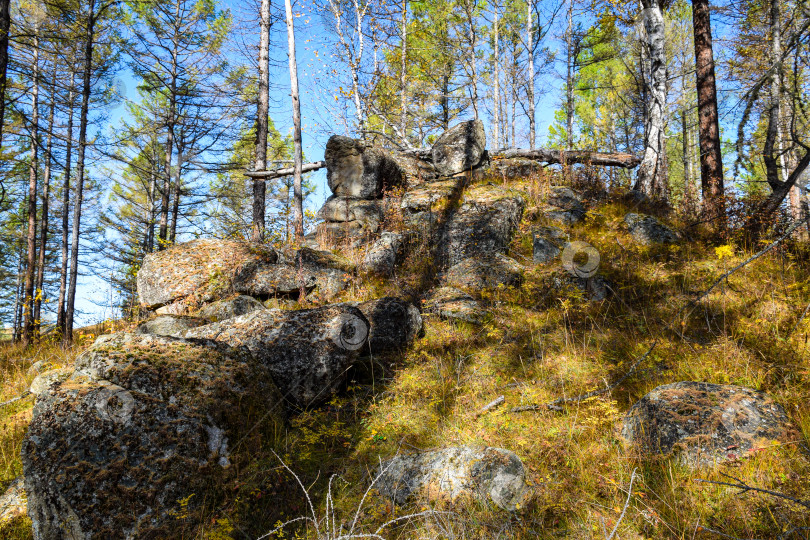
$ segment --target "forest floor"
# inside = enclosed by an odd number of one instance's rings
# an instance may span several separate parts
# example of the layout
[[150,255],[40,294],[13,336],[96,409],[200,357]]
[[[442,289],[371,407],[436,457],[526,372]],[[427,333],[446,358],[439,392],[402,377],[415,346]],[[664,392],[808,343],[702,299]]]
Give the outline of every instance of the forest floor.
[[[632,239],[622,221],[630,206],[607,196],[589,211],[584,221],[569,228],[570,239],[586,241],[599,250],[602,273],[614,291],[603,302],[588,302],[577,289],[561,291],[553,285],[560,268],[532,264],[532,228],[546,223],[528,211],[511,246],[510,255],[527,267],[523,286],[483,293],[490,315],[483,325],[446,321],[424,313],[425,335],[398,358],[358,365],[346,390],[327,404],[292,417],[281,441],[242,472],[230,498],[212,510],[204,523],[187,524],[183,536],[191,538],[256,538],[295,518],[314,515],[320,525],[298,521],[271,534],[269,538],[335,538],[324,518],[345,529],[357,520],[357,530],[391,538],[607,538],[621,518],[614,538],[805,538],[810,527],[810,513],[800,505],[778,497],[698,481],[729,481],[728,474],[750,485],[810,501],[810,462],[805,453],[810,430],[810,317],[801,319],[810,300],[810,246],[788,242],[733,274],[690,313],[680,311],[725,272],[752,255],[729,238],[719,241],[696,234],[674,245],[641,246]],[[624,446],[617,429],[624,413],[642,396],[659,385],[686,380],[739,385],[764,391],[780,403],[804,436],[793,444],[775,444],[711,469],[689,470],[670,457],[647,458]],[[479,501],[430,508],[424,503],[398,508],[369,488],[382,460],[398,452],[468,444],[510,448],[525,462],[531,492],[519,510],[508,514]],[[416,298],[436,266],[427,241],[414,249],[392,280],[359,279],[340,300],[364,300],[389,295]],[[82,347],[65,354],[58,346],[45,344],[28,352],[0,344],[0,403],[24,392],[34,376],[27,371],[36,360],[68,365]],[[21,471],[20,446],[34,401],[30,397],[0,409],[0,494]],[[656,346],[628,378],[611,392],[553,409],[512,413],[512,407],[541,404],[600,388],[620,378],[657,340]],[[505,185],[526,195],[528,209],[541,203],[553,178],[541,177]],[[31,534],[25,519],[0,529],[0,538],[28,538]],[[480,409],[501,395],[505,404],[481,414]],[[664,219],[678,230],[685,225],[675,215]],[[102,329],[86,330],[83,347]]]

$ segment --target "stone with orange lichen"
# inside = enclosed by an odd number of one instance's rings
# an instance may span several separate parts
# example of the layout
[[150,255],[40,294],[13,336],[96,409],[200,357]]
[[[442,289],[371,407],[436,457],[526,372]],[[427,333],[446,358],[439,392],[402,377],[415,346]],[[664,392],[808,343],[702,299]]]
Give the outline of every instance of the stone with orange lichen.
[[801,435],[787,417],[782,407],[765,394],[745,387],[686,381],[657,387],[638,401],[630,410],[622,423],[622,437],[646,454],[675,454],[683,464],[694,467],[710,465],[728,460],[735,460],[761,448],[780,444],[802,441]]

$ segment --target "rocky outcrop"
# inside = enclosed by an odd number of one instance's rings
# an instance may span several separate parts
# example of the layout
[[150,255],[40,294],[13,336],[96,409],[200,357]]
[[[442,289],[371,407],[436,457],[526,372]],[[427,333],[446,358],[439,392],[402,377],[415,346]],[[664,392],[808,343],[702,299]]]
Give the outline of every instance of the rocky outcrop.
[[563,231],[556,227],[538,227],[533,232],[533,261],[540,264],[547,264],[555,260],[559,257],[567,243],[567,236]]
[[424,303],[424,308],[426,312],[433,313],[444,319],[459,320],[476,324],[480,324],[486,316],[487,312],[472,296],[460,290],[453,287],[440,287],[433,292]]
[[137,276],[137,289],[141,305],[149,309],[154,309],[181,300],[186,300],[190,303],[208,302],[230,291],[232,277],[241,266],[248,265],[265,266],[275,264],[279,258],[276,251],[268,247],[241,242],[207,239],[202,239],[174,245],[165,250],[146,255]]
[[383,463],[374,487],[382,494],[390,498],[397,504],[404,504],[410,500],[451,504],[464,499],[474,498],[491,503],[504,510],[513,511],[522,503],[527,490],[524,467],[520,459],[511,451],[498,448],[451,447],[413,455],[399,455]]
[[680,382],[657,387],[638,401],[629,411],[623,421],[622,434],[627,441],[646,454],[676,454],[680,462],[695,467],[737,459],[757,449],[801,439],[801,435],[788,419],[782,407],[765,394],[744,387],[696,382]]
[[140,324],[134,331],[135,334],[146,334],[167,336],[174,337],[182,337],[186,331],[208,323],[204,318],[192,317],[165,315],[160,316]]
[[439,254],[441,262],[448,266],[452,266],[470,257],[505,252],[521,219],[525,204],[523,198],[519,195],[492,185],[482,185],[464,192],[462,203],[446,223],[439,244]]
[[664,225],[653,216],[633,213],[628,213],[624,219],[629,228],[631,234],[636,241],[644,245],[655,244],[663,244],[674,243],[679,240],[679,236],[671,229]]
[[193,329],[186,333],[186,338],[208,339],[249,350],[260,364],[266,367],[288,403],[295,408],[303,408],[328,400],[344,381],[347,368],[353,364],[367,343],[370,329],[369,322],[360,310],[347,304],[297,311],[272,309],[255,311],[239,317]]
[[244,295],[237,296],[217,301],[207,305],[200,309],[196,316],[211,322],[216,322],[240,316],[264,308],[263,304],[258,300],[252,297]]
[[268,265],[253,263],[244,265],[232,277],[232,287],[234,291],[255,297],[264,298],[276,296],[297,296],[302,286],[308,295],[316,290],[320,299],[329,299],[341,292],[346,286],[350,278],[351,263],[327,251],[319,251],[304,247],[297,250],[278,251],[278,264]]
[[382,208],[379,200],[368,200],[334,196],[328,198],[317,214],[317,217],[326,221],[335,222],[343,222],[358,221],[371,223],[376,223],[377,228],[382,218]]
[[481,162],[486,150],[486,136],[483,122],[479,120],[473,120],[458,124],[443,133],[436,141],[432,147],[431,152],[432,163],[438,173],[443,176],[450,176],[467,171],[478,166]]
[[22,475],[13,480],[11,484],[0,498],[0,531],[3,525],[26,515],[27,511],[27,499],[24,487],[24,481]]
[[547,200],[547,207],[543,214],[549,219],[560,222],[567,225],[581,221],[587,213],[581,197],[570,188],[562,186],[551,187],[551,191]]
[[367,345],[363,350],[373,355],[403,350],[412,344],[422,330],[422,317],[417,307],[410,303],[394,297],[385,297],[380,299],[356,304],[356,306],[363,314],[370,323],[370,332]]
[[[243,465],[250,456],[249,442],[243,438],[261,420],[262,430],[274,431],[274,423],[281,424],[280,395],[267,370],[255,362],[248,351],[212,342],[186,340],[147,335],[121,334],[101,337],[76,360],[76,371],[69,379],[40,396],[35,405],[32,421],[21,448],[29,513],[36,538],[97,538],[168,537],[176,535],[179,515],[194,520],[203,503],[213,502],[232,478],[233,464]],[[238,450],[231,445],[244,440]]]
[[381,197],[385,189],[402,185],[403,181],[401,169],[389,153],[380,148],[368,146],[362,141],[339,135],[334,135],[327,141],[324,158],[327,169],[327,181],[330,189],[336,196],[360,199],[375,199]]
[[57,385],[68,378],[73,372],[73,368],[64,367],[51,370],[39,374],[31,383],[29,390],[35,397],[43,394],[48,391],[53,385]]
[[443,282],[453,287],[469,290],[478,291],[485,289],[493,289],[500,286],[511,287],[519,286],[522,282],[523,267],[513,259],[499,253],[465,259],[448,269],[443,276]]
[[361,271],[377,274],[383,276],[391,276],[394,272],[397,263],[403,250],[405,237],[405,234],[390,232],[387,231],[380,234],[379,239],[372,244],[368,249],[359,267]]
[[407,191],[402,198],[400,206],[405,223],[414,229],[421,228],[429,231],[441,217],[449,201],[453,199],[459,193],[465,182],[465,177],[455,177],[448,179],[424,184]]

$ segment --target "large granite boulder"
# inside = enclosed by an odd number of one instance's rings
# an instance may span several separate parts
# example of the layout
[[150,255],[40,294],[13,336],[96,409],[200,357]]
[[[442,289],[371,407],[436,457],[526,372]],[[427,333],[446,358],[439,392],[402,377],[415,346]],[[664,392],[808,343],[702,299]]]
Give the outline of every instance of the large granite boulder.
[[250,296],[244,295],[237,295],[237,296],[220,300],[204,306],[197,312],[197,317],[204,319],[208,322],[216,322],[240,316],[260,309],[264,309],[262,302]]
[[430,152],[423,156],[394,151],[392,155],[402,171],[404,179],[403,188],[411,189],[426,182],[431,182],[438,179],[438,174],[432,163],[430,156]]
[[486,289],[494,289],[500,286],[509,287],[518,287],[522,282],[524,269],[517,261],[499,253],[467,258],[456,264],[446,271],[443,276],[443,282],[448,285],[465,290],[480,291]]
[[465,191],[461,205],[448,220],[443,229],[439,245],[439,257],[441,262],[448,266],[452,266],[469,257],[505,252],[521,219],[525,203],[521,195],[490,185],[484,185]]
[[160,316],[140,324],[134,331],[135,334],[146,334],[167,336],[174,337],[182,337],[187,330],[206,324],[208,321],[202,318],[195,317],[164,315]]
[[438,173],[443,176],[449,176],[467,171],[479,165],[486,150],[486,136],[483,122],[479,120],[472,120],[458,124],[444,132],[436,141],[431,150],[431,154],[433,165]]
[[460,290],[453,287],[440,287],[433,291],[429,297],[425,300],[424,307],[425,311],[437,315],[443,319],[458,320],[475,324],[480,324],[486,317],[487,313],[483,306],[470,295]]
[[399,166],[389,153],[382,149],[368,146],[362,141],[334,134],[327,142],[324,158],[327,169],[327,181],[332,193],[338,196],[365,199],[379,198],[385,191],[403,185],[403,174]]
[[383,276],[389,276],[393,274],[404,245],[405,235],[387,231],[380,234],[379,239],[374,242],[368,249],[359,267],[362,271],[377,274]]
[[36,538],[163,538],[176,536],[181,519],[202,519],[202,507],[217,501],[235,478],[235,471],[249,462],[254,446],[250,436],[258,424],[261,432],[273,433],[282,423],[280,395],[267,370],[244,349],[200,340],[194,341],[148,335],[120,334],[101,337],[76,360],[76,370],[71,378],[38,397],[30,426],[21,448],[29,514]]
[[678,234],[663,224],[653,216],[633,213],[628,213],[624,219],[634,239],[638,242],[645,245],[654,244],[663,244],[674,243],[679,240]]
[[518,509],[524,498],[527,490],[524,465],[512,451],[492,447],[480,448],[463,446],[446,448],[413,455],[399,455],[383,463],[374,486],[381,494],[390,498],[397,504],[404,504],[410,500],[449,504],[472,498],[493,503],[502,510],[513,511]]
[[403,350],[412,344],[422,330],[422,318],[418,308],[409,302],[393,297],[386,297],[379,299],[356,304],[356,307],[360,310],[370,323],[370,333],[367,346],[364,350],[373,355]]
[[200,239],[181,244],[176,244],[165,250],[146,255],[137,276],[137,289],[141,305],[149,309],[153,309],[180,301],[184,301],[190,304],[208,302],[230,292],[232,277],[240,267],[247,265],[263,266],[272,265],[278,261],[278,253],[270,247],[242,242],[208,239]]
[[377,235],[379,228],[379,222],[373,221],[361,221],[331,222],[325,221],[317,224],[315,232],[315,237],[319,246],[330,248],[340,248],[345,247],[356,248],[371,242]]
[[353,364],[367,343],[370,327],[369,322],[360,310],[346,303],[318,308],[297,311],[273,309],[258,310],[242,316],[190,330],[186,334],[186,338],[208,339],[244,348],[250,351],[259,362],[268,369],[287,402],[293,407],[303,408],[328,400],[344,381],[347,368]]
[[675,454],[683,464],[694,467],[709,465],[739,458],[759,448],[771,446],[775,442],[786,443],[803,439],[801,434],[789,420],[782,407],[765,394],[744,387],[688,381],[659,386],[643,397],[630,409],[623,421],[622,435],[628,442],[647,454]]
[[326,221],[334,222],[361,221],[379,224],[382,219],[382,206],[378,200],[357,199],[346,197],[340,197],[332,195],[328,198],[317,214],[317,217]]
[[538,161],[520,158],[507,158],[503,159],[493,159],[488,172],[492,175],[500,177],[506,180],[525,179],[540,173],[543,169],[543,165]]
[[349,272],[354,268],[350,262],[327,251],[319,251],[304,247],[297,250],[283,250],[278,252],[278,264],[269,265],[253,262],[243,265],[232,277],[232,288],[236,292],[259,298],[267,298],[277,296],[297,296],[302,285],[308,295],[317,289],[318,295],[324,299],[328,299],[340,293],[346,286],[350,278]]

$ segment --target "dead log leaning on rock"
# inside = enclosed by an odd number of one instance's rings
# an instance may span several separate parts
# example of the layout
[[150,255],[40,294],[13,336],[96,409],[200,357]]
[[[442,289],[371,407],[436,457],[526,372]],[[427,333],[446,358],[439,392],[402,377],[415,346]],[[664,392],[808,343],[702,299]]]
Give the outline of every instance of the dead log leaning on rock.
[[490,159],[499,159],[522,158],[552,164],[559,164],[564,162],[568,164],[586,164],[598,166],[616,166],[631,169],[637,167],[641,161],[638,157],[628,153],[605,153],[586,151],[568,151],[545,149],[526,150],[522,149],[501,149],[490,152]]
[[[266,181],[276,178],[293,175],[294,173],[294,169],[293,167],[279,169],[260,171],[248,171],[243,174],[250,178],[262,178]],[[315,171],[325,167],[326,165],[325,161],[319,161],[317,162],[307,163],[302,166],[302,171],[303,173]]]

